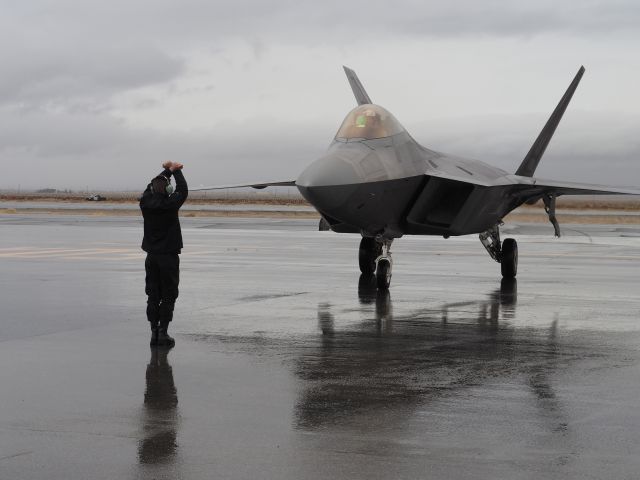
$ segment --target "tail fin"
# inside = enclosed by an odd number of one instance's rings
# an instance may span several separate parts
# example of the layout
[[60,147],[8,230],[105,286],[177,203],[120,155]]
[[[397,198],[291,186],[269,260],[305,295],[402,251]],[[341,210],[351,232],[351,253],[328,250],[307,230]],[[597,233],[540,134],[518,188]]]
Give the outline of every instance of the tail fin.
[[582,77],[585,69],[582,65],[573,80],[545,125],[526,156],[516,172],[516,175],[531,177],[534,173],[571,99]]
[[358,78],[355,72],[351,69],[345,66],[343,66],[345,72],[355,97],[359,105],[366,104],[371,104],[372,102],[370,98]]

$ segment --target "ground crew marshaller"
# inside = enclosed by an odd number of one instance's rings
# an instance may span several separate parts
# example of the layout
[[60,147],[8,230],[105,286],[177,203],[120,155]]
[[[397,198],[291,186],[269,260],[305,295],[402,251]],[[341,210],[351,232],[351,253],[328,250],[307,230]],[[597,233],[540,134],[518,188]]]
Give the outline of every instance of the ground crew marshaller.
[[[162,165],[165,170],[153,179],[144,192],[140,200],[140,206],[144,220],[144,235],[141,248],[148,253],[145,262],[145,290],[148,297],[146,314],[151,327],[151,346],[162,346],[170,348],[175,345],[175,340],[168,335],[168,326],[172,320],[175,303],[179,293],[179,257],[183,244],[178,212],[188,196],[188,187],[182,172],[183,165],[175,162],[166,162]],[[176,186],[174,190],[170,180],[172,174],[175,179]]]

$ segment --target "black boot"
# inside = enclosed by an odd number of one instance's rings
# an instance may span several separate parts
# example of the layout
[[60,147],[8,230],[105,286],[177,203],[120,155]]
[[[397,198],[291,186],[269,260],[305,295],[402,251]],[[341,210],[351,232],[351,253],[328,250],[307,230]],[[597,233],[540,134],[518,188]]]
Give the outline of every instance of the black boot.
[[151,324],[151,332],[150,346],[157,346],[158,344],[159,326],[157,325]]
[[158,331],[157,344],[158,346],[162,346],[170,348],[174,347],[176,341],[170,336],[169,336],[167,332],[168,326],[161,326]]

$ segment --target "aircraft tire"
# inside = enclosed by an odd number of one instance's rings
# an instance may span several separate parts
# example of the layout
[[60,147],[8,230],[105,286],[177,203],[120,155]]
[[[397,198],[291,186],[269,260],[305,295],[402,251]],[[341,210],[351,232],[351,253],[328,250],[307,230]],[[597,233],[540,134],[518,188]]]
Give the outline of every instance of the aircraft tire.
[[503,277],[512,279],[516,277],[518,264],[518,249],[516,240],[512,238],[508,238],[503,241],[502,246],[501,272]]
[[331,230],[329,222],[323,217],[322,216],[319,222],[319,231],[329,231]]
[[386,290],[390,287],[391,277],[391,263],[387,258],[383,258],[378,261],[376,272],[376,280],[377,286],[379,290]]
[[365,275],[373,275],[376,270],[376,266],[375,262],[377,257],[381,254],[381,246],[376,242],[374,238],[364,237],[361,240],[359,250],[359,265],[361,273]]

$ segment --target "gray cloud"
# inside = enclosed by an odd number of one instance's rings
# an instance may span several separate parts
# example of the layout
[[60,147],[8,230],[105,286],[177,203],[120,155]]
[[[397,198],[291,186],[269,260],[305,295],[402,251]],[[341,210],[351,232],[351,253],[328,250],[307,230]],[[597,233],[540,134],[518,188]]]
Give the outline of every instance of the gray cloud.
[[[53,186],[60,188],[117,188],[137,189],[145,184],[155,174],[163,161],[168,159],[184,161],[191,184],[209,184],[271,179],[295,179],[305,166],[324,152],[334,131],[334,125],[309,124],[296,126],[258,118],[195,132],[174,131],[170,132],[147,129],[133,129],[110,117],[64,113],[30,112],[16,115],[0,114],[0,124],[8,118],[10,127],[0,132],[0,156],[6,164],[15,165],[2,176],[0,188],[12,188],[19,184],[24,188],[39,188]],[[258,122],[263,127],[252,133],[250,143],[244,133]],[[282,138],[282,131],[288,132],[288,141],[276,143],[275,138]]]
[[[181,2],[145,0],[126,4],[126,11],[131,12],[124,19],[110,3],[96,9],[95,5],[84,9],[89,18],[103,22],[106,17],[132,31],[145,31],[160,38],[168,35],[174,42],[178,36],[188,41],[205,36],[212,39],[237,35],[253,38],[252,33],[273,38],[315,41],[319,34],[328,43],[336,32],[341,32],[352,38],[354,33],[376,35],[384,32],[395,35],[411,33],[423,36],[475,34],[518,36],[555,31],[570,31],[584,33],[626,31],[637,33],[640,5],[632,0],[590,0],[579,2],[561,2],[546,0],[525,4],[508,0],[453,0],[448,2],[407,0],[390,3],[384,0],[355,0],[348,2],[333,0],[323,2],[280,0],[270,2],[185,0]],[[68,2],[76,10],[84,2]],[[332,41],[343,41],[342,37]]]
[[[200,55],[242,78],[255,65],[272,61],[265,68],[282,70],[268,79],[273,83],[316,64],[309,51],[324,61],[340,62],[355,55],[381,73],[363,79],[376,99],[378,77],[395,80],[398,97],[386,97],[390,103],[403,96],[403,77],[423,77],[426,85],[447,73],[446,66],[415,57],[405,70],[392,72],[400,60],[389,50],[382,59],[375,55],[392,43],[400,59],[403,47],[421,42],[439,49],[441,40],[461,45],[457,50],[438,52],[437,61],[465,65],[465,83],[454,83],[440,112],[421,111],[431,121],[405,126],[428,147],[478,158],[512,171],[525,153],[545,118],[509,115],[455,119],[439,118],[448,105],[481,95],[482,89],[461,91],[490,60],[508,70],[512,65],[493,58],[494,46],[509,41],[509,47],[495,54],[518,54],[519,47],[544,50],[535,53],[540,60],[538,78],[542,78],[554,60],[565,62],[552,45],[570,57],[586,57],[595,49],[565,45],[578,38],[601,49],[619,53],[621,44],[633,51],[640,38],[640,3],[622,0],[561,2],[545,0],[527,4],[508,0],[400,1],[365,0],[316,2],[284,0],[268,1],[151,0],[96,2],[77,0],[34,0],[4,5],[0,25],[0,55],[3,67],[0,84],[0,160],[14,165],[0,186],[81,186],[137,188],[165,158],[183,160],[198,183],[228,182],[258,179],[290,179],[324,151],[338,125],[345,104],[336,101],[336,116],[322,120],[323,115],[294,118],[287,115],[311,95],[329,99],[332,92],[316,71],[298,77],[310,82],[297,90],[279,91],[258,77],[219,89],[216,72],[192,59]],[[564,121],[540,168],[541,175],[576,180],[639,184],[640,117],[613,114],[574,115],[574,123]],[[190,120],[189,102],[200,98],[214,98],[226,104],[195,128],[180,128],[184,119]],[[136,126],[134,111],[163,112],[167,121],[161,130]],[[624,52],[600,69],[633,69]],[[298,56],[275,63],[271,51],[286,52],[295,47]],[[487,96],[510,84],[486,81]],[[123,106],[118,103],[127,93],[146,90]],[[478,41],[489,39],[480,59],[474,59]],[[618,85],[604,82],[598,87],[604,96]],[[551,39],[538,45],[530,39],[546,35]],[[422,100],[411,96],[409,106],[416,109]],[[173,108],[182,100],[179,117],[172,117]],[[245,45],[248,51],[238,54],[237,44]],[[281,67],[285,60],[291,63],[288,71]],[[214,91],[217,96],[198,97]]]
[[[253,39],[252,33],[278,39],[315,42],[319,36],[326,42],[343,41],[344,37],[335,38],[334,33],[342,33],[353,40],[353,34],[364,35],[361,39],[367,41],[367,33],[374,36],[384,33],[400,35],[409,33],[422,36],[485,34],[495,36],[519,36],[562,31],[592,35],[596,32],[631,32],[637,34],[637,27],[640,16],[640,5],[632,0],[590,0],[579,2],[559,2],[552,0],[542,0],[526,4],[509,0],[453,0],[448,2],[403,0],[391,4],[384,0],[356,0],[348,2],[333,0],[323,2],[282,0],[269,2],[234,1],[210,2],[198,0],[156,2],[149,0],[137,3],[133,18],[148,18],[143,27],[152,34],[178,36],[188,39],[201,38],[204,33],[209,38],[239,35]],[[182,25],[190,25],[189,34]]]
[[[46,112],[23,114],[20,122],[13,121],[12,128],[0,133],[1,157],[13,164],[21,164],[31,175],[12,169],[4,174],[1,186],[9,187],[21,184],[23,188],[39,188],[52,185],[62,188],[110,188],[114,187],[136,189],[144,185],[166,158],[186,162],[185,173],[193,186],[260,180],[293,180],[313,160],[323,154],[337,127],[329,122],[293,125],[268,118],[256,118],[193,132],[166,132],[148,129],[132,129],[112,118],[56,114],[54,123]],[[640,143],[637,132],[640,116],[575,114],[559,129],[541,163],[538,173],[543,178],[637,186],[640,182]],[[417,140],[430,148],[481,160],[512,172],[517,168],[545,120],[538,116],[504,116],[461,118],[439,118],[407,127]],[[251,131],[250,142],[245,135],[256,123],[262,127]],[[0,122],[7,120],[0,115]]]
[[27,152],[36,157],[45,159],[66,156],[85,156],[112,149],[116,146],[125,142],[129,135],[129,130],[112,117],[89,114],[52,113],[37,111],[17,112],[0,110],[0,124],[4,125],[0,132],[0,141],[1,151],[13,151],[17,150]]
[[34,0],[5,6],[0,23],[0,57],[3,61],[3,74],[0,78],[0,102],[33,106],[48,102],[80,108],[105,108],[111,95],[122,91],[170,81],[184,74],[184,56],[194,50],[220,53],[230,41],[244,41],[252,47],[257,60],[272,43],[312,47],[323,46],[343,47],[353,44],[375,44],[386,38],[432,37],[459,38],[481,35],[495,37],[521,37],[558,32],[586,35],[622,33],[639,36],[640,4],[630,0],[563,2],[544,0],[530,4],[505,0],[459,0],[450,2],[405,0],[392,3],[381,0],[328,1],[321,4],[305,1],[277,0],[272,2],[183,0],[88,2],[80,0]]
[[[120,91],[168,81],[182,73],[183,62],[153,48],[141,46],[122,47],[93,45],[86,44],[77,46],[63,45],[43,45],[36,47],[22,47],[20,54],[9,58],[3,65],[4,72],[0,79],[0,102],[5,104],[29,106],[45,106],[51,103],[55,106],[71,106],[86,105],[96,108],[108,101],[112,95]],[[9,49],[6,44],[3,49]]]

